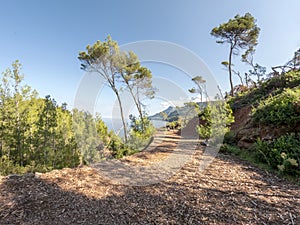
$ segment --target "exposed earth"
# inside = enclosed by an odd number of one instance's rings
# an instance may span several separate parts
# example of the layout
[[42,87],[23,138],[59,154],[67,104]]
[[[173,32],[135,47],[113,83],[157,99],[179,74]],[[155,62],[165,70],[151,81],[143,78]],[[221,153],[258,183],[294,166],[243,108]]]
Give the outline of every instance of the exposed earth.
[[[122,184],[105,177],[95,168],[86,166],[73,169],[67,169],[57,170],[43,174],[27,174],[22,176],[12,175],[0,178],[0,224],[22,224],[26,225],[33,224],[121,224],[300,224],[300,185],[291,183],[274,175],[261,170],[233,156],[219,154],[205,171],[199,171],[199,163],[203,156],[203,146],[198,146],[192,158],[173,176],[159,183],[143,186],[131,186]],[[122,159],[124,163],[131,165],[142,165],[146,166],[162,160],[169,156],[182,140],[179,135],[172,131],[167,131],[159,142],[155,142],[155,146],[146,151]]]

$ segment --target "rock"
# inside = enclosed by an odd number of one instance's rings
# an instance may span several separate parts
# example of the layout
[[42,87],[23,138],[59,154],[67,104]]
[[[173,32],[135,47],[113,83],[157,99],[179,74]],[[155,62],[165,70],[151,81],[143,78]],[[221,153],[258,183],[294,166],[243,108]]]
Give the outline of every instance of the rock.
[[6,177],[9,179],[17,179],[21,177],[21,175],[15,174],[11,174]]
[[31,173],[28,173],[24,174],[24,177],[27,178],[34,178],[35,176],[35,174]]
[[260,135],[259,136],[259,132],[258,128],[247,128],[243,129],[237,132],[236,135],[237,140],[240,140],[245,138],[250,139],[254,139],[256,140]]
[[238,141],[237,146],[240,148],[248,149],[249,148],[254,144],[254,142],[248,139],[240,139],[242,140]]
[[259,129],[254,127],[248,127],[250,128],[245,128],[237,132],[236,137],[238,147],[243,148],[250,148],[256,141],[258,137],[259,139]]
[[267,136],[262,137],[262,140],[265,141],[270,141],[274,139],[274,137],[269,134],[265,135]]
[[35,172],[35,178],[40,178],[43,173]]
[[200,144],[202,146],[209,146],[209,143],[205,141],[201,141]]

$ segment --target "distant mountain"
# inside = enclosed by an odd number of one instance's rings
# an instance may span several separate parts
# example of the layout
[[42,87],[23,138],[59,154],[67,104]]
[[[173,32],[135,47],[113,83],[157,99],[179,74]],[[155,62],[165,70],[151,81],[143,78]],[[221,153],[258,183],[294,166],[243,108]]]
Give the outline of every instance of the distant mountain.
[[174,112],[174,108],[176,107],[169,106],[168,108],[160,112],[155,114],[148,117],[148,119],[153,120],[164,120],[163,113],[166,113],[168,116],[173,110]]
[[[151,120],[164,120],[164,115],[167,115],[167,117],[166,121],[170,122],[178,120],[179,116],[184,117],[188,116],[188,114],[194,113],[194,107],[187,104],[183,105],[185,106],[179,107],[178,106],[176,107],[170,106],[166,109],[160,112],[148,117]],[[197,103],[201,108],[204,108],[206,106],[206,102],[200,103],[201,102]]]

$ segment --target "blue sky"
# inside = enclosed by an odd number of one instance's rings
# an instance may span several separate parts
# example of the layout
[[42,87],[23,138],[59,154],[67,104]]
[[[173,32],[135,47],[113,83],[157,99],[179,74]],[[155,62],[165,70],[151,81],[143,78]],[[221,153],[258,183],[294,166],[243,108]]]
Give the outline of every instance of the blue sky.
[[[80,63],[77,58],[78,52],[84,50],[87,44],[92,44],[98,40],[104,40],[108,34],[121,45],[126,43],[144,40],[159,40],[173,42],[189,49],[198,55],[207,65],[224,91],[229,89],[227,72],[223,70],[220,62],[226,60],[228,55],[228,47],[216,44],[214,38],[210,36],[210,30],[238,14],[249,12],[256,18],[261,31],[254,60],[267,67],[270,72],[270,67],[282,64],[292,57],[293,52],[300,47],[300,32],[298,28],[300,23],[300,0],[275,1],[267,0],[263,1],[259,0],[244,1],[240,0],[221,1],[215,0],[204,1],[194,0],[185,1],[171,0],[157,1],[159,0],[146,1],[130,0],[126,1],[56,0],[46,1],[34,0],[12,0],[6,1],[2,0],[0,8],[0,72],[8,68],[14,60],[19,59],[22,64],[26,82],[39,92],[41,96],[49,94],[60,103],[66,102],[72,107],[77,88],[84,73],[80,68]],[[100,94],[98,102],[103,117],[109,117],[111,110],[108,106],[113,99],[110,92]],[[154,66],[153,75],[161,75],[172,80],[172,71]],[[241,65],[240,70],[247,69]],[[234,58],[236,63],[240,58]]]

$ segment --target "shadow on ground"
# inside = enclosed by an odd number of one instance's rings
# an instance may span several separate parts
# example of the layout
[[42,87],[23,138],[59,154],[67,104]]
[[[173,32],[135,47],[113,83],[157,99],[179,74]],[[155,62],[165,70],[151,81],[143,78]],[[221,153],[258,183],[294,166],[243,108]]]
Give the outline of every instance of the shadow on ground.
[[[32,175],[0,177],[0,224],[26,225],[33,224],[93,224],[180,224],[293,224],[300,224],[300,186],[274,176],[234,157],[220,154],[213,161],[205,171],[199,171],[199,163],[203,154],[203,149],[198,148],[191,159],[173,176],[156,184],[144,186],[127,186],[112,182],[108,179],[100,176],[98,170],[88,167],[55,171],[37,176]],[[173,147],[162,144],[155,151],[142,154],[153,154],[152,156],[144,155],[140,158],[147,160],[158,155],[174,151]],[[146,180],[153,178],[146,175],[142,178]],[[183,157],[185,153],[181,152],[177,157]],[[168,141],[173,141],[169,137]]]
[[[172,180],[149,186],[137,187],[125,186],[98,181],[96,186],[91,184],[93,189],[106,185],[110,187],[111,193],[105,196],[91,197],[76,191],[63,190],[59,184],[70,181],[61,177],[56,177],[56,182],[31,176],[13,176],[3,178],[0,187],[1,195],[0,218],[0,224],[134,224],[296,224],[300,222],[298,217],[299,209],[299,196],[294,195],[299,192],[299,186],[286,184],[282,181],[272,179],[262,172],[255,171],[257,180],[249,180],[249,182],[239,182],[232,178],[211,176],[211,171],[199,175],[190,167],[188,172],[183,170]],[[224,159],[224,163],[232,163],[232,160]],[[74,176],[76,182],[81,178]]]

